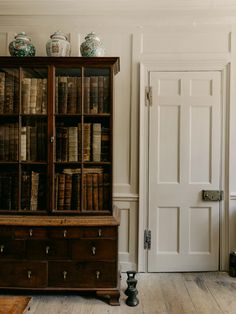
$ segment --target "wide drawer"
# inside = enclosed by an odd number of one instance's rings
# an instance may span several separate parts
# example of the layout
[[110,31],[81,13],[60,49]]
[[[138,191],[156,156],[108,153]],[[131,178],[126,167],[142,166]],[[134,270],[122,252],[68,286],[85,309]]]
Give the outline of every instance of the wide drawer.
[[25,251],[25,241],[21,240],[5,239],[0,239],[0,259],[5,258],[19,258],[24,257]]
[[68,243],[67,240],[37,240],[31,239],[33,240],[27,240],[26,243],[26,252],[27,258],[32,259],[63,259],[69,257]]
[[24,261],[13,261],[10,260],[6,261],[0,261],[0,287],[11,287],[34,288],[41,288],[47,286],[47,262],[38,262],[40,261],[35,262],[31,261],[32,262]]
[[50,287],[62,287],[93,288],[97,288],[116,287],[117,283],[117,279],[116,262],[71,262],[67,261],[63,262],[55,262],[53,261],[48,263],[48,282]]
[[115,239],[79,239],[77,240],[72,240],[72,259],[92,261],[93,260],[115,260],[117,255],[117,240]]

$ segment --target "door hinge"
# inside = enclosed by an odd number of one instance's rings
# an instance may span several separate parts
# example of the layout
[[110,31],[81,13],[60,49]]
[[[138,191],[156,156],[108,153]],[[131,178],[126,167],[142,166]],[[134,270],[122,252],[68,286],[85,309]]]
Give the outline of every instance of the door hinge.
[[144,249],[151,249],[151,230],[145,230],[144,233]]
[[148,106],[152,106],[152,88],[151,86],[147,86],[145,89],[145,105]]

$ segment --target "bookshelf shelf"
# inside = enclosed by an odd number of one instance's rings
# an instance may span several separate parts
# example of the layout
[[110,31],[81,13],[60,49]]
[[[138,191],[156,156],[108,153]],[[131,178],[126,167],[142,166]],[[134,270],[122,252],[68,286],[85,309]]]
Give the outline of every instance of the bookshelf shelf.
[[[61,58],[39,57],[0,57],[0,246],[6,248],[0,255],[0,289],[10,289],[63,290],[89,290],[97,292],[97,295],[110,295],[110,304],[118,305],[119,301],[118,262],[117,256],[118,244],[117,238],[119,221],[118,215],[114,213],[112,202],[113,171],[113,106],[115,74],[119,73],[119,57],[88,58],[74,57]],[[73,225],[67,224],[73,216],[74,221]],[[61,217],[59,224],[57,217]]]

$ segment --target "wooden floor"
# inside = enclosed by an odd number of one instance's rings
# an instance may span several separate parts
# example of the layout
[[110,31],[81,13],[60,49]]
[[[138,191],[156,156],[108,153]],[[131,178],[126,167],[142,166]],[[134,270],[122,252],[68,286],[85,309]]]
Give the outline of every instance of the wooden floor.
[[123,291],[127,288],[126,281],[126,274],[122,274],[121,293],[121,306],[112,307],[103,301],[91,296],[63,295],[52,295],[48,296],[44,295],[33,296],[26,307],[24,314],[117,314],[127,314],[131,313],[140,314],[152,314],[156,313],[165,314],[172,314],[184,313],[188,314],[195,313],[214,314],[221,313],[236,314],[236,278],[229,277],[227,273],[160,273],[138,274],[138,297],[140,301],[139,305],[135,307],[130,307],[125,304],[126,297]]

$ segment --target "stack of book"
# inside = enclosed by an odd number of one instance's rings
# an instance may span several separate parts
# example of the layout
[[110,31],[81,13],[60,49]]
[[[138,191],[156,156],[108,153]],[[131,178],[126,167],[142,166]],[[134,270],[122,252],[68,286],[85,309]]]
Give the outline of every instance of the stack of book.
[[[56,76],[56,113],[63,114],[80,114],[82,110],[81,111],[82,89],[82,81],[81,77],[61,76]],[[83,81],[84,87],[84,113],[94,114],[101,113],[109,113],[109,76],[86,76]]]
[[16,174],[10,173],[1,173],[0,178],[0,193],[1,197],[0,208],[2,210],[16,210],[17,208],[17,194],[18,196],[16,183],[17,181]]
[[[55,177],[55,208],[58,210],[67,210],[90,211],[99,211],[104,210],[109,207],[110,203],[110,174],[105,172],[105,174],[102,168],[83,168],[83,176],[81,173],[81,169],[76,169],[68,168],[64,169],[62,173],[57,173]],[[82,192],[83,197],[81,200],[81,193]]]
[[[83,123],[83,161],[91,161],[96,162],[105,161],[109,161],[110,150],[109,146],[110,136],[109,128],[103,128],[101,123]],[[80,122],[77,127],[72,127],[58,126],[56,129],[56,160],[59,162],[65,162],[82,161],[82,125]]]
[[0,126],[0,160],[9,161],[14,161],[18,160],[18,123],[7,123]]
[[18,112],[19,104],[19,80],[17,76],[12,72],[13,73],[7,72],[0,72],[0,114],[11,114],[16,113]]
[[26,171],[22,172],[21,183],[21,210],[28,210],[35,211],[40,209],[44,209],[46,204],[45,205],[47,187],[46,180],[46,176],[45,174],[33,171],[29,172]]
[[47,135],[46,122],[37,121],[33,124],[24,126],[21,127],[21,160],[24,161],[46,161],[46,148],[47,138],[46,133]]
[[22,79],[21,92],[21,101],[22,113],[25,114],[46,114],[47,112],[47,79],[37,78],[28,78],[26,77]]

